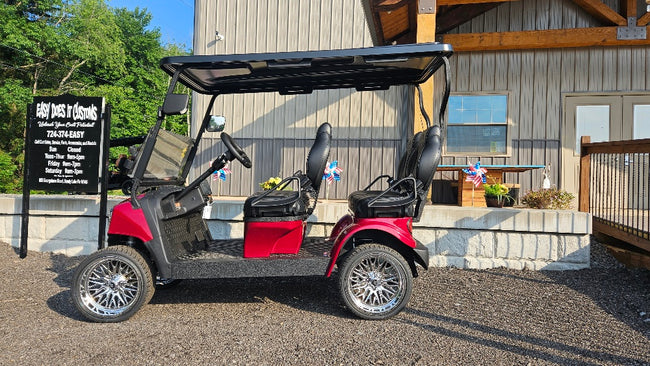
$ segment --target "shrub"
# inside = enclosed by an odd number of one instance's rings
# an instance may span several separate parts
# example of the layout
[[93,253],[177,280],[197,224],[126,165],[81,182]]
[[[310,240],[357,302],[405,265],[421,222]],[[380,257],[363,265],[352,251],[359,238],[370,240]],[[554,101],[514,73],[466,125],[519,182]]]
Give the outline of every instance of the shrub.
[[529,191],[522,199],[522,204],[523,204],[530,208],[541,209],[570,209],[575,196],[574,194],[555,188],[549,189],[542,189],[535,191]]
[[13,192],[17,190],[18,184],[15,174],[17,167],[14,162],[11,156],[7,153],[1,150],[0,151],[0,193]]

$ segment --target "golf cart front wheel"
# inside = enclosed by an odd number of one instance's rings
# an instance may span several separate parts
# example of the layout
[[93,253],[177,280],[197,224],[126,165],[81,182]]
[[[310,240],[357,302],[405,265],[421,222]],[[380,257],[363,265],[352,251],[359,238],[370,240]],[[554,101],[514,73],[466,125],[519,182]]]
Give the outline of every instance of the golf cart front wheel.
[[375,244],[364,244],[352,250],[346,257],[340,265],[339,278],[339,290],[345,304],[354,314],[362,318],[372,320],[380,320],[389,318],[399,313],[407,304],[412,291],[413,278],[408,264],[401,254],[385,245]]
[[87,257],[79,266],[74,275],[71,289],[73,302],[82,315],[92,321],[99,322],[118,322],[126,320],[134,314],[145,304],[149,302],[154,292],[154,284],[149,263],[145,257],[135,249],[125,246],[112,246],[96,252]]

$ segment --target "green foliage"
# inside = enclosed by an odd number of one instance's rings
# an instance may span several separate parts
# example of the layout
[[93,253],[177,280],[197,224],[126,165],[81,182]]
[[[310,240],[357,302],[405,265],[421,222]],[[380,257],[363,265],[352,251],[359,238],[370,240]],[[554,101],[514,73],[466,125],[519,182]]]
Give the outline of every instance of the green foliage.
[[509,190],[508,189],[505,185],[499,183],[495,183],[493,184],[485,184],[483,185],[485,192],[485,197],[500,198],[506,196]]
[[5,193],[14,191],[20,188],[20,182],[15,174],[17,167],[14,162],[12,158],[9,154],[4,151],[0,150],[0,193]]
[[541,189],[537,191],[529,191],[522,199],[523,204],[530,208],[541,209],[570,209],[575,196],[571,193],[555,188],[550,189]]
[[[22,171],[22,155],[27,106],[35,96],[53,96],[68,93],[76,95],[105,97],[107,103],[112,105],[111,126],[111,138],[144,135],[154,123],[167,88],[169,77],[157,66],[161,57],[187,53],[177,45],[162,45],[160,29],[148,29],[153,16],[144,9],[128,10],[124,8],[111,9],[105,0],[43,0],[17,1],[5,0],[0,6],[0,150],[9,155],[19,175]],[[177,133],[188,134],[188,116],[174,116],[166,120],[166,127]],[[111,151],[112,158],[117,157],[118,152]]]

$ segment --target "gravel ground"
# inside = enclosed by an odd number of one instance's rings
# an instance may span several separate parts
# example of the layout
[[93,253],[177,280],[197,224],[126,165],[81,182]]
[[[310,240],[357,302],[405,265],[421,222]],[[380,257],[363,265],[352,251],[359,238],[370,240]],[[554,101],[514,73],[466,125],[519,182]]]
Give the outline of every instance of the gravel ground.
[[228,364],[401,365],[500,364],[511,365],[582,364],[650,365],[650,271],[626,269],[609,256],[599,243],[592,244],[592,268],[588,270],[560,272],[432,268],[416,279],[413,295],[407,308],[399,315],[386,321],[365,321],[350,316],[339,300],[334,281],[323,278],[300,278],[185,281],[173,289],[157,292],[151,302],[131,319],[120,324],[97,324],[83,321],[71,302],[69,288],[73,271],[80,259],[56,255],[30,252],[25,260],[18,259],[15,248],[0,242],[0,365],[125,364]]

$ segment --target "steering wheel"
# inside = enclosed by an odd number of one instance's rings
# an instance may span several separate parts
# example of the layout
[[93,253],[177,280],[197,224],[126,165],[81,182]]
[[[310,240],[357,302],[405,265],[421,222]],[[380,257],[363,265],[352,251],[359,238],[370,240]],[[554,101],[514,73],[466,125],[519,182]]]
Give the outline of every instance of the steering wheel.
[[243,165],[247,168],[252,168],[252,163],[250,159],[244,151],[234,140],[231,136],[224,132],[222,132],[220,136],[222,141],[226,146],[229,152]]

